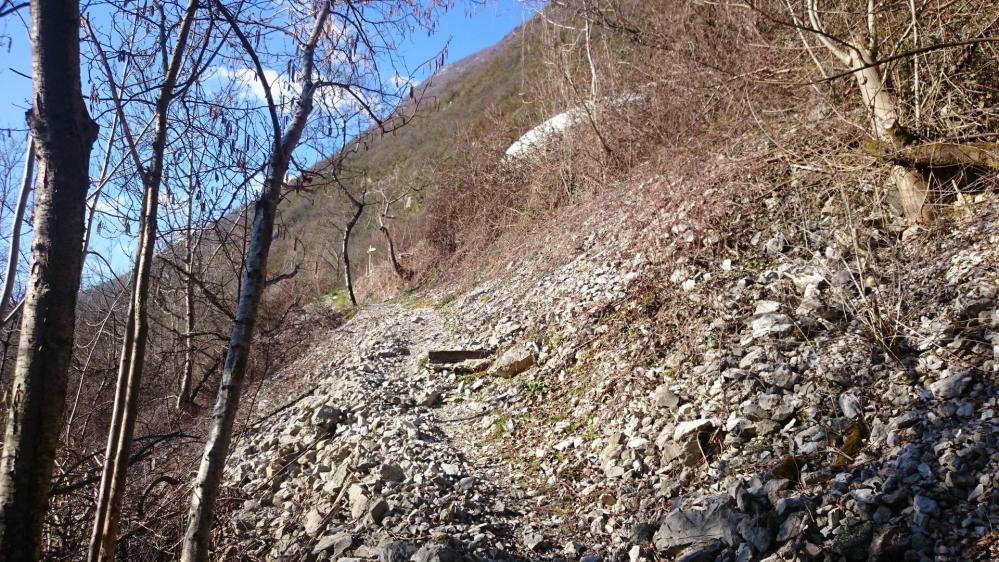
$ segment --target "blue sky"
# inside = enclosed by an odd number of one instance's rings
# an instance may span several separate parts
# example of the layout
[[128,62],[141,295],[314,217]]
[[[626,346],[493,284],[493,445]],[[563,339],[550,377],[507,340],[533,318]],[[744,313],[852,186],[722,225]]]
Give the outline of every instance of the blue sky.
[[[487,0],[486,5],[471,9],[461,3],[443,15],[436,32],[431,36],[420,34],[412,38],[403,48],[406,58],[413,66],[437,54],[449,39],[448,60],[454,61],[495,43],[532,14],[530,7],[516,0]],[[0,134],[5,129],[24,130],[24,112],[28,108],[31,88],[30,80],[18,74],[31,75],[30,48],[27,34],[28,12],[25,8],[18,14],[0,20],[0,63]],[[6,36],[10,38],[9,52]]]
[[[443,14],[434,34],[421,33],[409,38],[400,48],[407,66],[412,69],[427,60],[433,58],[447,45],[447,62],[455,61],[495,43],[524,21],[533,15],[533,8],[539,4],[538,0],[473,0],[478,6],[469,8],[464,1]],[[27,77],[31,72],[30,47],[27,31],[29,12],[25,8],[17,14],[0,19],[0,134],[26,135],[24,115],[30,104],[31,84]],[[116,274],[126,273],[130,267],[134,239],[119,230],[117,234],[98,234],[91,247],[105,256]],[[96,278],[101,278],[109,273],[104,261],[88,258],[88,269],[103,270]],[[97,10],[90,13],[95,23],[100,28],[101,6],[97,6]],[[89,92],[89,86],[84,84],[84,93]],[[8,225],[3,224],[0,228],[8,229]],[[416,78],[425,78],[418,72]]]

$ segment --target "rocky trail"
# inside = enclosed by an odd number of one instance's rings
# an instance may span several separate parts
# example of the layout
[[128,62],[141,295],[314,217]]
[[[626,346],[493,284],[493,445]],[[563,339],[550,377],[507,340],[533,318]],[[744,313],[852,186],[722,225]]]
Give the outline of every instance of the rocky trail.
[[[998,235],[994,202],[985,200],[974,216],[955,226],[946,239],[914,232],[906,253],[872,276],[843,257],[851,249],[833,229],[809,232],[811,248],[790,245],[782,232],[746,230],[742,257],[661,262],[633,252],[612,220],[579,240],[571,257],[543,267],[519,267],[468,290],[361,307],[349,321],[321,336],[303,357],[270,375],[247,411],[253,423],[242,433],[229,462],[228,493],[220,529],[228,560],[539,560],[724,562],[802,560],[858,561],[993,560],[999,553],[999,417]],[[890,297],[892,287],[912,287],[890,324],[877,324],[873,299]]]
[[[477,551],[483,559],[520,560],[546,536],[520,533],[531,510],[525,492],[509,486],[510,478],[482,448],[481,422],[496,406],[461,393],[455,372],[471,373],[476,361],[428,366],[426,356],[433,350],[469,349],[447,330],[439,312],[431,307],[409,307],[397,304],[368,306],[346,326],[331,333],[329,341],[277,376],[274,385],[285,378],[295,379],[308,395],[249,430],[237,446],[235,457],[247,460],[233,466],[230,477],[249,498],[236,508],[231,519],[243,555],[261,559],[325,559],[378,558],[386,560],[458,560],[463,553]],[[282,407],[279,396],[269,396],[259,401],[257,411]]]

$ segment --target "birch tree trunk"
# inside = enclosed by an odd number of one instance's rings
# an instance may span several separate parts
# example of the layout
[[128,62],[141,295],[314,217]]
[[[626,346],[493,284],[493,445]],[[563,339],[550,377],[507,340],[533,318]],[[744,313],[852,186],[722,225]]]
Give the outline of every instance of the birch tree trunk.
[[266,271],[277,208],[292,155],[300,140],[313,108],[316,85],[313,81],[314,57],[316,46],[330,12],[330,2],[323,2],[308,39],[302,46],[301,91],[297,105],[286,130],[282,133],[279,116],[265,72],[249,40],[239,27],[235,18],[222,2],[217,2],[218,7],[254,64],[258,79],[263,87],[271,119],[274,137],[268,171],[259,197],[255,204],[253,222],[238,302],[216,402],[213,411],[204,452],[195,481],[182,548],[181,561],[186,562],[208,562],[213,514],[232,437],[232,432],[239,405],[241,390],[247,369],[254,327],[260,300],[266,285]]
[[151,270],[155,255],[158,208],[168,124],[168,112],[186,49],[187,42],[198,6],[197,0],[190,0],[183,17],[176,42],[155,106],[156,125],[151,148],[152,152],[149,166],[143,170],[137,161],[144,186],[142,215],[140,219],[136,258],[133,271],[132,295],[121,354],[115,400],[104,465],[97,501],[98,506],[88,554],[89,562],[114,560],[122,500],[125,490],[128,460],[130,456],[148,336],[148,294]]
[[0,315],[5,314],[9,307],[17,272],[17,265],[19,258],[21,228],[28,198],[33,186],[35,157],[34,143],[29,135],[26,152],[22,180],[11,228],[11,233],[5,277],[2,295],[0,295]]
[[33,107],[28,120],[39,161],[39,179],[36,195],[31,271],[28,278],[15,373],[0,469],[0,562],[35,561],[41,559],[42,529],[48,501],[57,443],[61,432],[68,373],[73,350],[77,297],[80,288],[85,204],[89,181],[89,163],[92,146],[97,136],[97,126],[89,116],[81,90],[79,37],[80,29],[79,2],[72,0],[58,2],[31,0]]

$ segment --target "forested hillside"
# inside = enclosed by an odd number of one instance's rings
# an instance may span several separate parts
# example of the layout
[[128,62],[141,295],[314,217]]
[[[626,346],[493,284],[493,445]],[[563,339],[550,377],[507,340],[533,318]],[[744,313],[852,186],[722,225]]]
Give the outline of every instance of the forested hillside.
[[102,3],[0,2],[0,47],[8,40],[13,68],[32,83],[26,124],[9,129],[0,150],[0,225],[8,257],[0,306],[0,411],[6,421],[0,475],[0,560],[206,560],[561,561],[993,560],[998,558],[999,384],[999,7],[981,0],[740,2],[576,0],[524,4],[525,20],[497,44],[453,62],[443,39],[438,51],[417,58],[412,37],[445,33],[456,9],[474,15],[480,4],[432,0]]

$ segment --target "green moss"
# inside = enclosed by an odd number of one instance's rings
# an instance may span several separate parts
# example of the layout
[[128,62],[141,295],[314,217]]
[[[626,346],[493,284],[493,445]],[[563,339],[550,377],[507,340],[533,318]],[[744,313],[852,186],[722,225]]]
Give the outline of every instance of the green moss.
[[493,423],[490,433],[490,437],[495,440],[503,437],[506,432],[506,425],[510,419],[509,414],[501,414]]
[[349,295],[345,288],[337,287],[330,290],[319,298],[320,302],[335,311],[340,311],[346,309],[351,306]]
[[402,305],[408,308],[430,308],[434,306],[434,301],[426,297],[415,295],[410,295],[401,301]]
[[522,388],[522,393],[526,398],[531,399],[542,396],[547,393],[547,388],[544,381],[540,379],[535,379],[524,384]]

